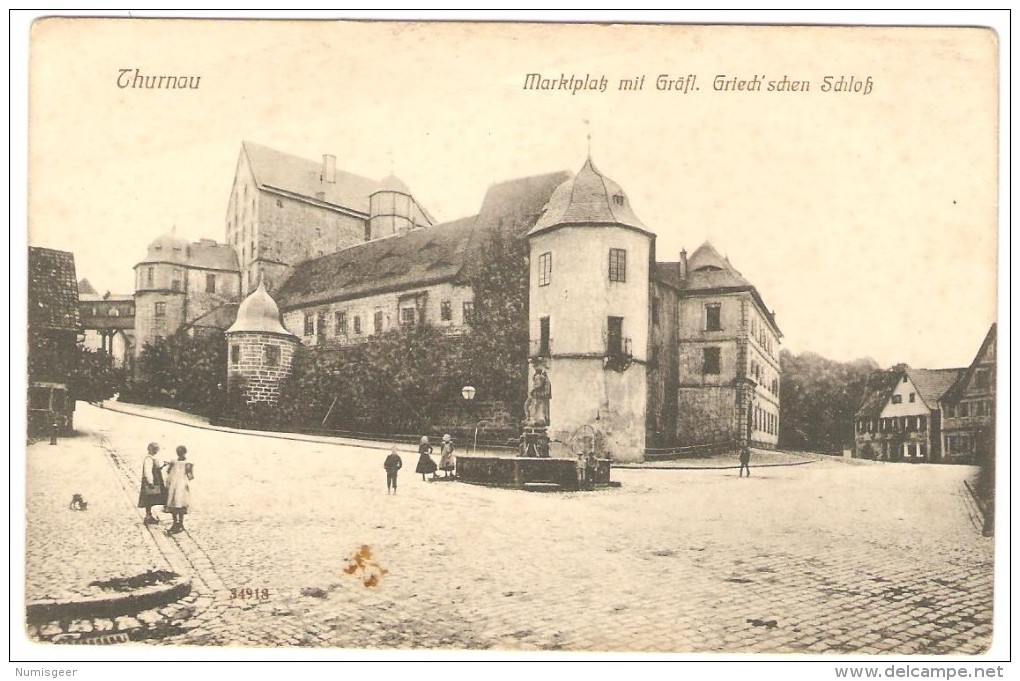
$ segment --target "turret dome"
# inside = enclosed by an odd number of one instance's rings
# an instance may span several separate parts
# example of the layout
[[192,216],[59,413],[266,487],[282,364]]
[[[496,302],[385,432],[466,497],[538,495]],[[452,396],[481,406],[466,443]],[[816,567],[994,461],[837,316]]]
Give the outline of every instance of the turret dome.
[[170,232],[159,236],[147,246],[147,253],[146,262],[186,262],[188,255],[188,249],[189,245],[187,241],[177,236],[175,232]]
[[373,193],[386,192],[392,192],[410,195],[411,193],[409,186],[395,175],[391,174],[383,179]]
[[264,283],[260,281],[258,287],[245,298],[239,306],[235,322],[226,332],[227,334],[239,332],[257,332],[293,336],[281,323],[279,307],[265,288]]
[[535,234],[559,225],[619,225],[644,231],[648,230],[633,212],[628,197],[616,182],[600,173],[589,158],[575,177],[565,182],[554,191],[543,213],[529,234]]

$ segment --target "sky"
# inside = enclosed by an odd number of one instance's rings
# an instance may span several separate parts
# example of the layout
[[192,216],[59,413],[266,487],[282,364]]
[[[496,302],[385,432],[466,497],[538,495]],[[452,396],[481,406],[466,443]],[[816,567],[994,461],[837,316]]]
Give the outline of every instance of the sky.
[[[982,29],[412,24],[102,20],[37,21],[31,39],[29,98],[29,243],[74,251],[78,273],[101,291],[132,292],[133,267],[155,237],[174,228],[183,237],[224,239],[225,209],[242,140],[250,140],[308,159],[335,153],[339,169],[378,179],[394,171],[440,222],[476,213],[489,184],[559,170],[579,171],[589,150],[597,167],[626,190],[635,212],[657,236],[658,258],[669,261],[709,240],[759,289],[784,334],[783,346],[795,353],[812,351],[840,361],[870,356],[884,366],[900,362],[931,368],[969,365],[996,314],[998,190],[998,48],[995,33]],[[121,68],[146,74],[202,76],[198,90],[138,90],[116,86]],[[606,91],[524,90],[530,72],[549,78],[606,78]],[[870,94],[820,91],[825,76],[871,82]],[[697,90],[681,93],[656,90],[657,76],[696,77]],[[762,80],[761,91],[715,91],[715,77]],[[785,77],[810,83],[808,92],[767,92],[768,83]],[[644,90],[619,91],[619,81],[644,75]]]

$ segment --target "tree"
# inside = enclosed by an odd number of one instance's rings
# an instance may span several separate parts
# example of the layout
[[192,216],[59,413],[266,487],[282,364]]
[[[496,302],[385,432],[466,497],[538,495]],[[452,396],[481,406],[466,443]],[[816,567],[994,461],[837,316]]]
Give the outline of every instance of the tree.
[[136,387],[134,398],[150,403],[174,407],[209,415],[217,411],[226,385],[227,350],[226,341],[222,334],[209,334],[192,337],[182,333],[146,344],[141,352],[140,361],[143,384]]
[[512,215],[504,218],[498,228],[492,230],[479,251],[479,257],[469,279],[474,293],[474,314],[466,350],[467,379],[484,395],[503,400],[515,415],[521,415],[527,395],[529,343],[529,274],[527,237],[518,226],[524,217]]
[[80,348],[74,362],[74,368],[71,373],[70,390],[73,399],[91,402],[97,402],[111,398],[114,394],[123,389],[125,382],[125,372],[113,366],[112,357],[102,350],[92,351]]
[[785,448],[837,452],[854,441],[854,418],[863,398],[868,376],[879,367],[871,358],[845,363],[830,360],[810,352],[795,355],[784,349],[780,355],[782,378],[780,401],[782,410],[779,434],[779,445]]

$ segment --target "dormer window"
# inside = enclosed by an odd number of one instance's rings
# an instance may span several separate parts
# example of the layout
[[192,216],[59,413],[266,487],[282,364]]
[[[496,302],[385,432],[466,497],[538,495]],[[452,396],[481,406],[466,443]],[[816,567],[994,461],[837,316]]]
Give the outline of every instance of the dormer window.
[[621,194],[615,194],[613,197],[614,204],[620,206],[625,206],[625,197]]

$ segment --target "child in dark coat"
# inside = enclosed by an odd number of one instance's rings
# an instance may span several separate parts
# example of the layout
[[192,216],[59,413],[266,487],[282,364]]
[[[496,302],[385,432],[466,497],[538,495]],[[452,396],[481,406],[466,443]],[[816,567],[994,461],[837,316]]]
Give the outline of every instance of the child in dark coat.
[[383,465],[387,475],[387,492],[389,495],[391,488],[393,494],[396,494],[397,488],[397,474],[402,466],[402,461],[400,457],[397,453],[397,447],[393,446],[390,453],[386,458]]
[[422,436],[419,448],[419,458],[415,472],[421,474],[424,482],[426,474],[431,473],[434,479],[436,476],[437,466],[435,462],[430,458],[433,451],[427,436]]

